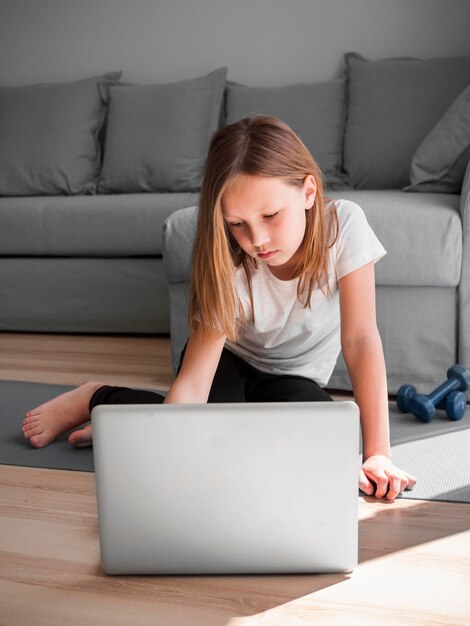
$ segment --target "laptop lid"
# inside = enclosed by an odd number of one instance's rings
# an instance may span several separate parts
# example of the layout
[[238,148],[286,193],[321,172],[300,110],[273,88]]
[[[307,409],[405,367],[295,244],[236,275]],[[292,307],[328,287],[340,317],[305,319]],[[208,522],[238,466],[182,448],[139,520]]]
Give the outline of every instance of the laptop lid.
[[92,410],[95,470],[102,568],[109,574],[206,574],[317,573],[351,570],[357,563],[358,539],[358,487],[359,409],[353,401],[329,402],[126,405],[99,405]]

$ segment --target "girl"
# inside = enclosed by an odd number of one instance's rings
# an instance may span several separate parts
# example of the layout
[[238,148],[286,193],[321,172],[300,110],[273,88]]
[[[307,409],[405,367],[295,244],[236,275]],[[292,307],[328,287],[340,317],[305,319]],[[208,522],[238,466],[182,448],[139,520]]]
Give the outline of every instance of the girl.
[[[27,413],[22,430],[33,446],[42,447],[67,430],[89,421],[92,407],[102,403],[180,403],[333,400],[324,390],[342,347],[360,414],[363,439],[363,464],[359,474],[359,487],[367,494],[392,500],[416,482],[414,477],[392,465],[388,421],[388,400],[384,359],[375,316],[374,263],[386,253],[357,204],[346,200],[332,201],[324,198],[321,172],[309,152],[291,128],[275,117],[250,116],[217,131],[211,141],[203,178],[192,266],[189,320],[191,335],[182,354],[179,370],[166,398],[154,392],[109,386],[97,381],[88,382]],[[92,437],[90,424],[68,436],[70,444],[87,445]]]

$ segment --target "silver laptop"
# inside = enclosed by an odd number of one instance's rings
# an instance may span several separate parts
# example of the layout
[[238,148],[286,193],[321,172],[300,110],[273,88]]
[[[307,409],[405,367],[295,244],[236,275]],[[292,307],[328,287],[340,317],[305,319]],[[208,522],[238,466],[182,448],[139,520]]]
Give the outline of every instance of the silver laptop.
[[330,402],[126,405],[99,405],[92,410],[95,469],[102,568],[109,574],[216,574],[319,573],[351,570],[357,563],[358,541],[358,485],[359,411],[354,401]]

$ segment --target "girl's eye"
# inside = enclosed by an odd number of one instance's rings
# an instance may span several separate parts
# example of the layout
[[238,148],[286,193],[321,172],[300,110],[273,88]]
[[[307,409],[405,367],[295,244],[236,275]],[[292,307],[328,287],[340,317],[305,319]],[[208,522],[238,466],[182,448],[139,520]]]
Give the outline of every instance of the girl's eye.
[[238,223],[229,223],[229,225],[230,227],[239,228],[244,225],[242,224],[244,223],[240,222]]
[[275,212],[275,213],[267,215],[265,215],[265,218],[269,219],[273,218],[277,216],[279,212]]

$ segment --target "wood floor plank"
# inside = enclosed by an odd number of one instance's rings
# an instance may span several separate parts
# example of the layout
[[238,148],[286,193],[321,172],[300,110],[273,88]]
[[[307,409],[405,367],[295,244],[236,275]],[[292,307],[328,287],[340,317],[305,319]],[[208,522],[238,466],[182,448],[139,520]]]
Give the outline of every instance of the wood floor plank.
[[28,333],[0,333],[0,380],[19,380],[70,385],[77,385],[87,380],[99,380],[114,385],[134,386],[155,389],[168,389],[173,377],[171,364],[170,341],[169,336],[143,336],[59,335]]

